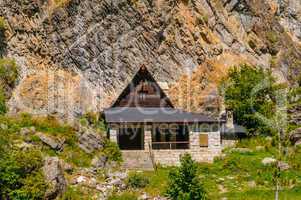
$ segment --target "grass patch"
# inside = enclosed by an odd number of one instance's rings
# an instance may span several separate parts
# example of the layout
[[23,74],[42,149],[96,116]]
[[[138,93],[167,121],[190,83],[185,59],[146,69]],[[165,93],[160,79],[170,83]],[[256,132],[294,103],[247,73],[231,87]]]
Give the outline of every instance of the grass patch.
[[135,192],[129,191],[125,191],[127,192],[124,192],[120,194],[114,194],[109,197],[108,200],[138,200],[138,196]]
[[[275,186],[273,177],[274,169],[272,166],[265,166],[260,162],[266,157],[271,157],[275,154],[276,150],[271,141],[267,140],[263,137],[248,139],[238,142],[237,147],[244,148],[248,148],[252,150],[251,152],[246,152],[242,153],[238,152],[225,151],[226,155],[224,158],[216,158],[213,163],[198,163],[198,175],[208,195],[208,199],[213,200],[219,200],[226,196],[228,200],[238,200],[242,199],[251,200],[260,200],[273,199]],[[301,199],[301,148],[296,148],[289,156],[285,158],[291,167],[289,170],[281,172],[280,176],[281,184],[280,199]],[[159,167],[157,171],[147,171],[143,172],[144,176],[149,178],[149,183],[146,187],[139,190],[140,192],[145,192],[154,197],[158,195],[163,196],[167,186],[168,175],[172,168],[165,168]],[[256,146],[262,146],[265,148],[256,150]]]
[[[23,114],[17,117],[10,117],[0,116],[0,123],[4,124],[8,126],[8,130],[5,130],[5,132],[12,141],[18,141],[28,140],[34,144],[38,144],[40,146],[40,150],[45,154],[51,156],[57,156],[71,164],[72,164],[78,167],[89,167],[93,156],[92,154],[88,154],[78,147],[78,140],[74,129],[66,124],[62,124],[53,117],[33,117],[27,114]],[[23,127],[35,127],[36,131],[41,132],[52,137],[57,138],[65,138],[65,142],[64,151],[60,152],[55,151],[46,145],[43,145],[37,136],[33,135],[28,136],[28,138],[20,135],[19,132]]]
[[172,168],[158,168],[158,170],[154,172],[152,171],[147,171],[143,172],[143,174],[144,176],[149,178],[149,184],[145,187],[144,191],[153,196],[160,195],[164,195],[167,185],[168,175],[171,169]]

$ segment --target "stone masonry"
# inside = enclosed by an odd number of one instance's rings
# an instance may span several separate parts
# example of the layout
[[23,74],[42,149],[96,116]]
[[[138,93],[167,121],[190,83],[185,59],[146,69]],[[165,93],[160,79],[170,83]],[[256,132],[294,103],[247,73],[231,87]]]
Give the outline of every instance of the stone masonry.
[[[177,165],[180,163],[180,157],[182,154],[189,153],[192,157],[192,158],[198,162],[213,162],[214,157],[218,156],[221,152],[222,147],[221,142],[220,132],[208,132],[208,147],[200,147],[199,142],[199,138],[200,132],[190,132],[189,137],[189,149],[185,149],[159,150],[151,150],[155,162],[164,166],[168,166]],[[123,158],[125,162],[131,162],[129,163],[125,163],[125,166],[133,168],[143,168],[147,159],[150,163],[150,154],[149,143],[150,145],[152,140],[151,137],[151,131],[145,129],[144,136],[144,150],[126,151],[121,151],[127,158]],[[117,130],[110,130],[110,141],[117,142]],[[135,154],[135,163],[132,163],[133,159],[127,159],[130,154]],[[143,160],[143,163],[139,164],[139,160]]]

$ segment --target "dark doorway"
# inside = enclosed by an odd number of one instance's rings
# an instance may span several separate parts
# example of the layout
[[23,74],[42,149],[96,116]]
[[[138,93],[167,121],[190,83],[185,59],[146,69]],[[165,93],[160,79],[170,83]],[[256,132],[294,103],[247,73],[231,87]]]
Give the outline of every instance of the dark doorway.
[[118,140],[119,148],[122,150],[143,150],[144,148],[143,127],[136,127],[134,128],[120,128],[119,131],[118,136]]

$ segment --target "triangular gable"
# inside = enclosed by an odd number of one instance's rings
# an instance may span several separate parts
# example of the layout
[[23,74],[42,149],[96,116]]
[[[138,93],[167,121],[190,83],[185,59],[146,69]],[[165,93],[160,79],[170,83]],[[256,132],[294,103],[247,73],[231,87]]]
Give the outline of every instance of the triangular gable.
[[150,73],[145,66],[142,66],[134,76],[130,83],[128,85],[123,91],[111,107],[167,107],[174,108],[170,100]]

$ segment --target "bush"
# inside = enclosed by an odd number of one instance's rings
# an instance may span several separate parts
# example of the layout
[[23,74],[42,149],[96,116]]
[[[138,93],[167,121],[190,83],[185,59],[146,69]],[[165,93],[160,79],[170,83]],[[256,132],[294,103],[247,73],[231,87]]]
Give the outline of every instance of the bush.
[[220,86],[220,91],[222,91],[224,96],[225,102],[227,108],[233,111],[234,119],[235,123],[244,126],[248,131],[250,135],[263,134],[271,134],[271,129],[260,119],[259,119],[257,114],[259,114],[265,118],[270,118],[273,116],[276,104],[273,100],[275,95],[276,87],[275,81],[271,74],[271,72],[260,69],[246,65],[241,66],[232,68],[229,72],[227,78],[223,80]]
[[6,99],[4,94],[4,90],[3,92],[2,88],[0,88],[0,115],[2,115],[6,113],[7,111],[6,103]]
[[[39,199],[43,199],[47,186],[48,185],[44,182],[44,178],[41,172],[42,162],[42,157],[40,152],[34,149],[23,151],[16,149],[9,148],[5,149],[5,153],[1,156],[0,161],[0,197],[10,197],[10,199],[22,200]],[[6,142],[0,144],[7,144],[7,140]],[[7,147],[11,147],[10,145],[6,146]]]
[[134,173],[129,176],[127,181],[127,185],[132,188],[142,188],[146,187],[149,183],[149,179],[142,174],[140,173]]
[[8,86],[13,87],[18,76],[18,71],[17,66],[14,60],[5,58],[1,58],[3,59],[0,59],[0,79],[2,83]]
[[102,153],[104,153],[104,154],[108,159],[108,161],[112,161],[120,163],[122,162],[122,155],[120,150],[117,144],[113,142],[109,141],[111,140],[106,139],[104,144],[104,148]]
[[193,161],[190,155],[188,154],[184,154],[181,158],[180,160],[181,164],[178,168],[172,170],[169,175],[169,180],[168,187],[166,193],[167,196],[173,200],[201,200],[206,199],[206,193],[197,176],[197,163]]
[[60,200],[84,200],[85,197],[84,196],[83,192],[77,188],[69,186],[66,191],[63,195]]
[[89,112],[85,114],[80,118],[80,124],[84,126],[90,126],[104,133],[106,132],[107,128],[105,124],[104,119],[97,113]]

